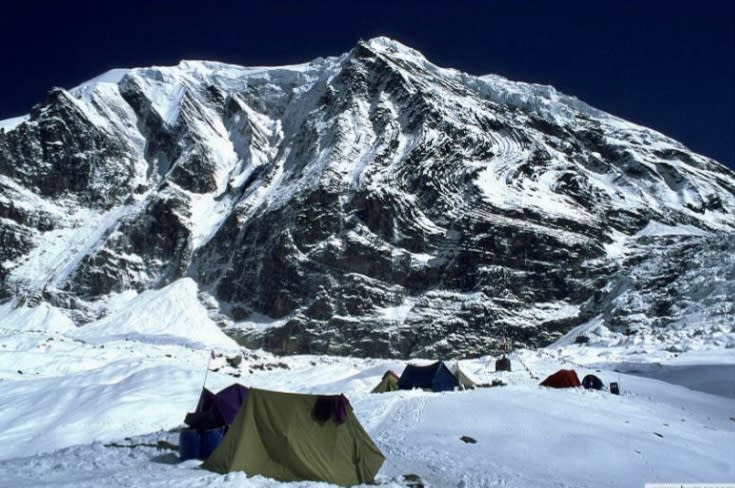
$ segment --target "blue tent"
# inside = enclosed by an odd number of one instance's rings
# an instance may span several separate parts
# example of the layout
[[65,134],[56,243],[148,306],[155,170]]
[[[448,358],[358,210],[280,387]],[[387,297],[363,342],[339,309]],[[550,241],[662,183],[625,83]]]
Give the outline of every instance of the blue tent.
[[598,377],[592,374],[588,374],[582,379],[582,384],[585,389],[589,389],[602,390],[604,386],[602,380]]
[[409,389],[416,388],[429,389],[436,392],[453,390],[458,384],[456,379],[447,366],[443,362],[440,361],[426,366],[419,366],[410,364],[406,366],[399,380],[399,389]]

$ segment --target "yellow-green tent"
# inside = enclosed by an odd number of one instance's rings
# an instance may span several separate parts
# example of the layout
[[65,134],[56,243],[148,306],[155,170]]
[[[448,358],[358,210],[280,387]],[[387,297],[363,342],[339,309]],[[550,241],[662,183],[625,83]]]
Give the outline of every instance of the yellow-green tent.
[[394,372],[389,370],[383,376],[381,381],[370,393],[382,393],[391,391],[395,391],[399,389],[399,377]]
[[202,465],[206,469],[220,473],[243,471],[250,475],[261,475],[283,481],[311,480],[328,482],[345,486],[372,482],[385,458],[360,424],[353,412],[351,406],[347,405],[344,421],[338,422],[332,418],[322,421],[315,420],[314,413],[319,396],[313,395],[276,392],[252,388],[220,445]]

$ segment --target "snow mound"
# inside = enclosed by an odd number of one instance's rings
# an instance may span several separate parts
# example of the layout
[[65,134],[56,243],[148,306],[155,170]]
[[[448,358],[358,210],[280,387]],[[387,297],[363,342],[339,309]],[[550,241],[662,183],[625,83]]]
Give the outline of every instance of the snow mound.
[[35,307],[22,306],[18,306],[12,301],[0,306],[0,329],[10,329],[14,331],[24,331],[41,330],[56,333],[63,333],[76,330],[76,327],[70,318],[58,309],[46,303],[42,303]]
[[114,340],[124,339],[157,344],[180,344],[195,348],[238,348],[237,343],[225,335],[208,316],[207,311],[197,298],[198,289],[196,283],[189,278],[183,278],[159,290],[150,290],[132,298],[126,305],[118,304],[117,309],[102,319],[80,328],[74,335],[78,338],[91,343],[102,343]]
[[11,457],[22,453],[32,454],[97,440],[115,439],[122,433],[137,435],[171,426],[191,408],[192,398],[196,398],[199,375],[172,365],[141,367],[133,361],[120,360],[90,371],[57,377],[19,381],[8,381],[3,387],[3,397],[14,399],[4,405],[0,428],[4,432],[0,458]]

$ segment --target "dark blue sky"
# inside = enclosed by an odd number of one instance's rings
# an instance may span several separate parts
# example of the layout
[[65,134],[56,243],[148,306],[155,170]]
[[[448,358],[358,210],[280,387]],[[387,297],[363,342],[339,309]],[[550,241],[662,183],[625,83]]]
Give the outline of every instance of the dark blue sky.
[[274,2],[157,0],[104,2],[62,1],[36,1],[5,3],[0,14],[0,43],[2,50],[0,85],[0,119],[28,112],[51,86],[71,87],[110,68],[176,63],[181,59],[211,59],[247,65],[280,64],[306,61],[315,57],[338,54],[349,50],[357,40],[385,34],[421,51],[433,62],[476,74],[496,73],[517,80],[549,84],[606,111],[656,129],[683,142],[691,148],[735,168],[735,4],[732,0],[662,1],[519,1],[361,2],[349,0],[329,2],[286,1]]

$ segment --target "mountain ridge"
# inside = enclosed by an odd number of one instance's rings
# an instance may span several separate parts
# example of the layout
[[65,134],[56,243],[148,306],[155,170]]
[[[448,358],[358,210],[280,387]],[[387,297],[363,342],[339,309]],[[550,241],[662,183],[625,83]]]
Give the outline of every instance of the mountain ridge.
[[[496,350],[507,336],[522,345],[543,346],[586,321],[600,320],[614,332],[662,331],[686,320],[688,308],[677,309],[670,284],[700,268],[725,280],[707,295],[712,322],[725,326],[735,313],[725,297],[735,289],[732,263],[715,259],[729,252],[735,227],[735,175],[727,168],[654,131],[609,115],[550,87],[513,82],[494,75],[476,77],[430,64],[421,54],[385,37],[362,42],[344,55],[292,66],[248,68],[207,61],[183,61],[176,66],[113,70],[70,90],[55,89],[20,124],[0,132],[0,235],[3,241],[0,286],[4,299],[45,301],[65,309],[79,325],[103,316],[109,294],[160,288],[182,277],[193,277],[224,329],[247,345],[276,351],[391,356],[454,353],[470,355]],[[651,250],[676,256],[668,281],[651,279],[659,270],[639,271]],[[649,307],[631,312],[624,296],[637,272],[651,298]],[[679,236],[638,235],[649,225],[676,227]],[[697,309],[694,289],[682,292],[677,298]],[[698,251],[709,256],[706,264],[691,261]],[[270,317],[273,327],[261,327],[254,318]]]

